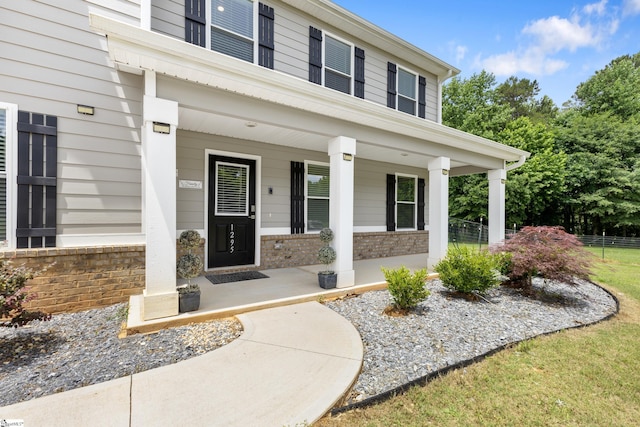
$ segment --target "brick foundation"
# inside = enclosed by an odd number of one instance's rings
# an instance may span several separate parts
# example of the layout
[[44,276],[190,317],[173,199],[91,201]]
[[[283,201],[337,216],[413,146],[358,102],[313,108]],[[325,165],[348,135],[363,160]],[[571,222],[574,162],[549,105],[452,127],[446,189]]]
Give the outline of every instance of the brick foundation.
[[[8,260],[17,266],[23,265],[36,271],[47,269],[28,282],[28,286],[39,296],[28,307],[51,313],[72,312],[101,307],[128,301],[130,295],[141,294],[145,286],[145,244],[124,246],[105,246],[74,248],[24,249],[9,251],[0,251],[0,260]],[[283,268],[317,264],[317,253],[322,244],[317,234],[262,236],[261,241],[261,269]],[[378,258],[428,252],[428,231],[393,232],[354,233],[354,260]],[[204,239],[194,252],[204,259]],[[228,271],[245,270],[249,268],[239,267]],[[178,248],[177,257],[186,252]]]
[[0,259],[7,260],[16,266],[23,265],[36,271],[46,269],[26,284],[39,296],[29,304],[29,307],[50,313],[73,312],[115,304],[128,301],[130,295],[141,294],[145,285],[145,245],[131,245],[129,246],[110,246],[71,248],[29,249],[0,252]]
[[[280,268],[317,264],[317,253],[322,244],[317,234],[300,234],[292,235],[261,236],[261,269]],[[397,232],[378,232],[354,233],[354,260],[378,258],[397,256],[428,252],[428,231],[401,231]]]

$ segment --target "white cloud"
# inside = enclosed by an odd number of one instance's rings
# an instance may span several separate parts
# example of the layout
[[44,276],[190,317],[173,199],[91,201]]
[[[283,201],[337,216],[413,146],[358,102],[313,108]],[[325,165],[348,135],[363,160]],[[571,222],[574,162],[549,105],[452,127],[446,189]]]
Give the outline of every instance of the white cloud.
[[[524,43],[516,49],[505,53],[484,57],[476,57],[475,65],[499,76],[507,76],[523,73],[540,76],[553,74],[568,67],[570,63],[557,57],[564,51],[573,52],[585,48],[602,48],[608,37],[616,33],[619,27],[620,22],[617,16],[619,12],[615,7],[611,12],[607,10],[608,0],[600,0],[599,2],[588,4],[580,10],[575,10],[569,18],[554,16],[533,21],[524,26],[520,33],[524,36]],[[625,0],[628,6],[633,3],[637,6],[637,13],[640,13],[640,0]]]
[[604,14],[608,0],[602,0],[598,3],[588,4],[584,6],[583,10],[587,15],[596,14],[601,16]]
[[513,51],[506,53],[491,56],[480,60],[480,67],[499,76],[511,76],[522,72],[534,75],[550,75],[568,67],[568,63],[564,61],[547,57],[543,52],[537,49],[532,49],[522,52],[517,52]]
[[573,51],[580,47],[595,46],[599,43],[600,38],[594,29],[591,24],[581,25],[577,18],[570,20],[556,16],[538,20],[526,26],[522,31],[525,34],[531,34],[536,40],[534,44],[550,53],[566,49]]
[[635,15],[640,14],[640,0],[624,0],[623,5],[623,10],[625,15]]
[[456,46],[456,62],[459,63],[463,60],[468,50],[469,49],[465,46],[460,45]]

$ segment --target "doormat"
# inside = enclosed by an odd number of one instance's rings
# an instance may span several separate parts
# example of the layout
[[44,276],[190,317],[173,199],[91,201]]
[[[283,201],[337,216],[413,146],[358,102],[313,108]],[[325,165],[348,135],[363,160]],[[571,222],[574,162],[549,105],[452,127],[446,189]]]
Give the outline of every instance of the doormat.
[[205,276],[210,282],[214,284],[218,284],[234,282],[250,280],[257,279],[267,278],[270,277],[258,271],[247,271],[243,272],[239,272],[220,274],[214,274]]

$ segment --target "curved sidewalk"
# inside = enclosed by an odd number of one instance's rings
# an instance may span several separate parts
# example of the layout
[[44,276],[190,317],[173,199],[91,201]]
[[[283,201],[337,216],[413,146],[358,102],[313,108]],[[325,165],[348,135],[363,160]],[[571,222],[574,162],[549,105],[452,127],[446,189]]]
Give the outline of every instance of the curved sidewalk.
[[22,419],[26,426],[173,426],[178,425],[201,426],[292,426],[310,424],[325,414],[344,396],[358,376],[362,365],[363,348],[360,336],[354,326],[335,312],[315,301],[242,314],[237,316],[244,326],[244,334],[230,344],[214,351],[188,360],[115,380],[0,408],[0,419]]

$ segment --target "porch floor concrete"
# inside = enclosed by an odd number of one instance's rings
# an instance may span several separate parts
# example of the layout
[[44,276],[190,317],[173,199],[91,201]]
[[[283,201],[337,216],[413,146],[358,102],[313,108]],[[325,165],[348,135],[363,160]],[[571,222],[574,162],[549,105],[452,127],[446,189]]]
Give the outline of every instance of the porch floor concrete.
[[[325,290],[318,286],[317,274],[324,266],[317,265],[289,268],[261,270],[268,278],[213,285],[204,275],[191,281],[199,284],[201,289],[201,301],[199,310],[166,318],[142,321],[142,295],[131,296],[125,334],[154,332],[161,329],[220,318],[230,317],[241,313],[310,301],[318,301],[330,299],[350,294],[359,294],[367,291],[386,288],[386,283],[380,267],[396,268],[404,265],[411,270],[426,268],[428,253],[354,261],[355,279],[355,286],[344,288]],[[184,283],[183,279],[177,283]]]

